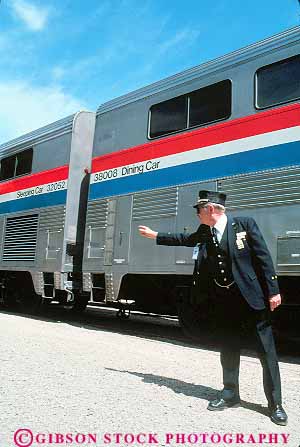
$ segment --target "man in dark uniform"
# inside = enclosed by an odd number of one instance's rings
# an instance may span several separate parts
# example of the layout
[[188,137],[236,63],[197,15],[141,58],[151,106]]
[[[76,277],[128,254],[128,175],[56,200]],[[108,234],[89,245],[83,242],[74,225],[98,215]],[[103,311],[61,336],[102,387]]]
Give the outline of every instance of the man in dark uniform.
[[156,240],[158,245],[178,245],[194,247],[193,259],[196,259],[193,280],[194,294],[212,296],[221,316],[218,323],[226,335],[225,341],[221,348],[221,362],[223,370],[223,389],[217,399],[210,402],[207,408],[212,411],[219,411],[238,405],[240,401],[239,388],[239,370],[241,342],[240,332],[243,324],[254,329],[257,341],[257,352],[263,368],[263,383],[271,420],[278,425],[287,425],[287,416],[282,406],[280,374],[269,315],[281,302],[277,279],[271,257],[262,235],[254,219],[249,217],[227,217],[225,210],[226,194],[211,191],[200,191],[198,200],[195,206],[201,224],[195,233],[185,234],[158,233],[145,226],[139,226],[140,235]]

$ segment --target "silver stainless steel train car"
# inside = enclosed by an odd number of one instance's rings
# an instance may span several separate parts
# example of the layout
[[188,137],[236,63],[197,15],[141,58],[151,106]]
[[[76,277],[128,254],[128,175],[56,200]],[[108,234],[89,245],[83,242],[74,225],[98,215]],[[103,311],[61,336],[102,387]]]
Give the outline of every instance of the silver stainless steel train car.
[[[91,295],[91,302],[113,303],[121,299],[133,299],[137,309],[162,312],[176,312],[176,297],[178,289],[188,288],[193,265],[191,249],[179,247],[157,247],[153,242],[139,236],[137,228],[140,223],[161,231],[191,231],[199,225],[192,206],[199,189],[211,189],[225,192],[228,196],[228,211],[235,215],[251,215],[257,220],[270,249],[280,280],[286,304],[300,305],[300,107],[300,27],[295,27],[285,32],[123,96],[100,106],[97,111],[86,225],[83,264],[83,290]],[[181,321],[189,325],[196,314],[190,304],[186,306],[180,301],[179,309]]]
[[[86,202],[88,187],[88,172],[90,168],[95,121],[95,112],[80,112],[74,115],[37,130],[0,146],[0,158],[1,162],[0,175],[0,236],[1,240],[0,265],[1,301],[9,305],[17,303],[26,308],[35,308],[43,297],[49,300],[57,300],[65,304],[73,302],[81,281],[81,267],[85,212],[85,208],[80,205]],[[77,304],[80,308],[80,299]]]
[[[202,316],[187,299],[193,267],[192,253],[189,248],[155,246],[154,242],[138,236],[137,226],[142,223],[161,231],[191,231],[199,225],[192,206],[199,189],[213,189],[227,193],[228,211],[234,215],[252,215],[257,221],[270,248],[288,310],[300,309],[300,31],[299,26],[272,37],[101,105],[96,113],[82,112],[1,146],[0,217],[2,302],[10,298],[32,306],[41,295],[45,300],[71,304],[82,310],[87,302],[114,305],[134,302],[136,309],[162,313],[178,313],[182,323],[187,326],[197,325],[194,319]],[[18,292],[30,289],[33,282],[35,294]]]

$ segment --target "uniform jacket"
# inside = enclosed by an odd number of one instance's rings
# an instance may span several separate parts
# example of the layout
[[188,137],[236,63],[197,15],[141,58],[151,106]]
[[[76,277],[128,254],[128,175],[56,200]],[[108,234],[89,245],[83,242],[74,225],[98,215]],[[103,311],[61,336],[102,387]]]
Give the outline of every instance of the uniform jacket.
[[[271,296],[279,293],[278,281],[270,254],[262,235],[254,219],[250,217],[228,217],[227,225],[224,231],[227,231],[229,255],[232,263],[232,271],[233,277],[241,293],[251,307],[258,310],[265,308],[265,300]],[[207,244],[203,235],[203,225],[200,225],[196,232],[190,234],[182,233],[158,233],[157,240],[157,244],[162,245],[188,246],[192,247],[198,245],[199,249],[198,257],[195,263],[193,283],[196,293],[203,297],[207,297],[211,293],[212,287],[212,280],[207,259],[207,252],[206,248]]]

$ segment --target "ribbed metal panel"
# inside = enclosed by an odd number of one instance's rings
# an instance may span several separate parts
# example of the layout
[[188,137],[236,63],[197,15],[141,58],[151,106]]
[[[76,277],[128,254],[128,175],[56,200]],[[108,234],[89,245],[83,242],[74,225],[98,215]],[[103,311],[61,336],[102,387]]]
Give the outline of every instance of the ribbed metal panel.
[[218,181],[218,191],[226,193],[227,195],[226,207],[229,209],[261,207],[280,205],[295,204],[300,202],[300,167],[292,168],[276,170],[249,175],[245,175],[233,178],[226,179]]
[[300,39],[300,26],[296,26],[283,32],[218,58],[189,69],[140,89],[105,103],[97,108],[97,115],[125,105],[138,100],[172,88],[183,83],[189,82],[196,78],[200,78],[219,71],[224,70],[252,59],[256,58],[260,55],[266,54],[282,47],[299,43]]
[[0,216],[0,241],[4,240],[3,239],[4,223],[4,217],[2,216]]
[[54,137],[66,132],[71,131],[75,115],[74,114],[45,126],[0,145],[0,158],[2,154],[8,155],[16,150],[20,150]]
[[133,204],[133,209],[132,216],[133,220],[156,218],[175,216],[177,215],[178,207],[178,188],[169,188],[167,189],[151,191],[145,193],[141,193],[134,195]]
[[87,214],[87,218],[86,222],[87,226],[91,226],[100,228],[104,228],[107,226],[108,206],[108,202],[106,199],[104,200],[93,201],[88,203]]
[[3,261],[34,261],[35,259],[36,246],[37,242],[38,222],[38,213],[33,215],[30,215],[17,217],[7,218],[6,222],[3,251]]
[[52,207],[46,208],[41,210],[40,215],[40,219],[39,228],[42,230],[47,229],[45,230],[52,229],[59,229],[64,228],[65,222],[65,218],[66,210],[65,206],[58,206],[56,207]]

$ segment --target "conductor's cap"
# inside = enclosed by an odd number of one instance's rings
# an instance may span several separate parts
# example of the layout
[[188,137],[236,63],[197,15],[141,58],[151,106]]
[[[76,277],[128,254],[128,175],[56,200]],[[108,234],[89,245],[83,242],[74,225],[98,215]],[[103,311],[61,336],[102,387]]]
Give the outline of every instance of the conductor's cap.
[[208,203],[213,203],[225,206],[226,196],[226,194],[217,192],[216,191],[200,190],[199,193],[199,197],[197,203],[192,207],[197,208],[200,206],[202,206]]

